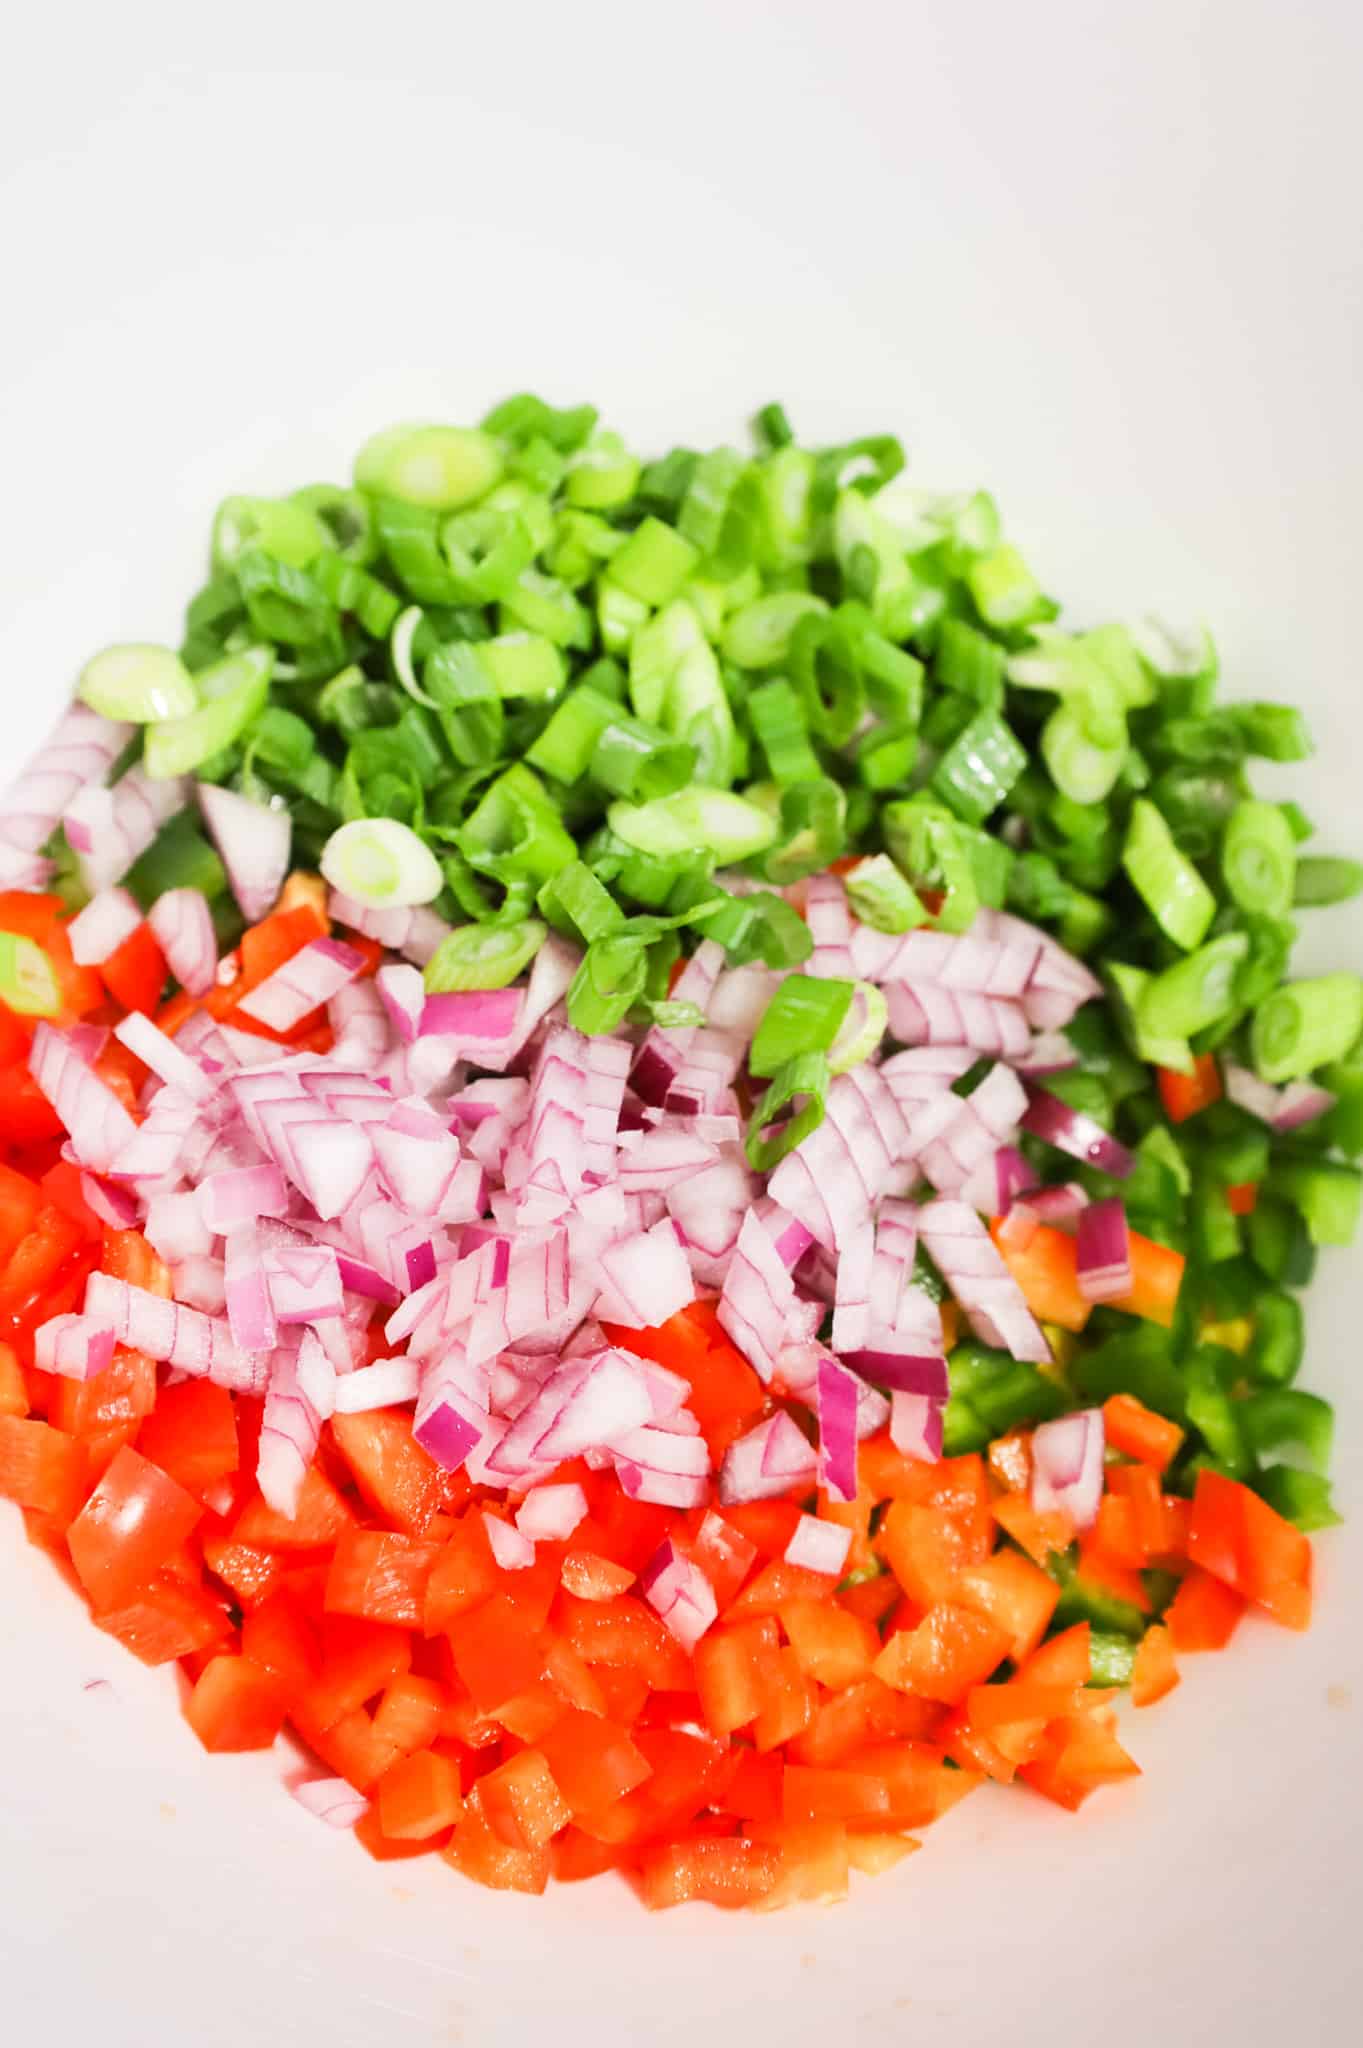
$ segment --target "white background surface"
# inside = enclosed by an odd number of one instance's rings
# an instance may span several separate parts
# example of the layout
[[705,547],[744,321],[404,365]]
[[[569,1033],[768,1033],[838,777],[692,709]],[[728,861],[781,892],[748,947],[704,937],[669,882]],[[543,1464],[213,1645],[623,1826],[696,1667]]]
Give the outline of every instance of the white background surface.
[[[1363,845],[1358,617],[1363,328],[1358,222],[1361,16],[1351,0],[1146,0],[1143,6],[689,1],[689,5],[152,7],[30,10],[0,82],[0,243],[8,306],[0,326],[0,749],[16,758],[36,740],[84,654],[113,637],[173,635],[218,496],[342,474],[360,437],[398,416],[470,418],[512,388],[593,400],[639,441],[732,436],[757,402],[780,395],[807,436],[899,429],[924,482],[992,485],[1029,557],[1083,618],[1147,608],[1214,622],[1234,688],[1306,702],[1321,746],[1304,789],[1329,849]],[[1339,1494],[1353,1522],[1320,1544],[1320,1620],[1305,1640],[1251,1622],[1228,1656],[1189,1663],[1181,1692],[1128,1730],[1147,1777],[1069,1817],[1022,1796],[979,1795],[928,1837],[923,1853],[839,1910],[735,1921],[697,1908],[650,1921],[606,1882],[530,1900],[480,1894],[437,1864],[376,1866],[277,1792],[268,1759],[206,1759],[176,1715],[172,1686],[96,1634],[5,1513],[0,1519],[0,2029],[13,2042],[357,2048],[381,2040],[502,2048],[538,2041],[953,2043],[1234,2038],[1243,2046],[1354,2035],[1359,1964],[1363,1448],[1357,1255],[1333,1254],[1312,1300],[1310,1382],[1340,1399]],[[1363,966],[1356,911],[1317,921],[1305,961]]]

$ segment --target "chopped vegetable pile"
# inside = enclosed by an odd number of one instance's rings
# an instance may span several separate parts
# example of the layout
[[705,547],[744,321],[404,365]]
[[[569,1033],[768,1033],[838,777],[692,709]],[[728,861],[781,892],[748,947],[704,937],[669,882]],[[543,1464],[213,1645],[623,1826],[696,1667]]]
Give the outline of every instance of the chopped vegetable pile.
[[1352,1241],[1363,1178],[1363,982],[1350,973],[1285,980],[1297,912],[1358,893],[1360,864],[1302,851],[1313,830],[1299,806],[1254,797],[1245,764],[1310,752],[1301,716],[1274,703],[1218,703],[1212,643],[1149,625],[1066,630],[987,498],[909,489],[893,438],[803,450],[778,406],[757,416],[757,453],[679,449],[642,464],[595,413],[517,396],[475,428],[395,427],[361,449],[352,486],[224,502],[182,648],[114,646],[87,664],[75,703],[0,805],[0,1491],[83,1590],[96,1625],[149,1664],[180,1662],[192,1726],[212,1752],[295,1744],[297,1801],[383,1859],[435,1853],[482,1884],[519,1891],[618,1870],[649,1906],[829,1900],[910,1852],[916,1832],[987,1778],[1069,1806],[1136,1772],[1111,1703],[1151,1704],[1178,1683],[1176,1653],[1223,1646],[1248,1606],[1295,1630],[1310,1621],[1313,1533],[1331,1525],[1329,1404],[1295,1385],[1316,1247]]

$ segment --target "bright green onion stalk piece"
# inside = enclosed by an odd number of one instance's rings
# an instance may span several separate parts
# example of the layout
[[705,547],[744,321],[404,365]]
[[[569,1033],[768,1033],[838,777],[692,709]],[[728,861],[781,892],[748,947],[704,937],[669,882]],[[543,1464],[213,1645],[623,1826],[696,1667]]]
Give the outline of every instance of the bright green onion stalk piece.
[[1270,916],[1283,916],[1293,907],[1296,864],[1296,843],[1289,824],[1278,805],[1265,801],[1247,800],[1240,803],[1227,822],[1221,849],[1221,869],[1227,890],[1241,909],[1251,913]]
[[928,913],[910,884],[887,854],[864,856],[843,877],[850,908],[860,921],[886,933],[897,934],[905,933],[928,921]]
[[422,905],[433,901],[443,886],[442,872],[433,854],[411,828],[392,818],[366,818],[341,825],[328,839],[321,855],[321,873],[333,888],[359,902],[378,908]]
[[1122,860],[1131,882],[1164,932],[1187,952],[1198,946],[1205,936],[1216,910],[1215,898],[1191,861],[1176,847],[1166,821],[1153,803],[1140,797],[1133,803]]
[[1255,1069],[1264,1080],[1275,1083],[1303,1078],[1321,1065],[1344,1058],[1363,1031],[1363,980],[1352,974],[1340,973],[1314,979],[1288,983],[1260,1003],[1253,1016],[1251,1050]]
[[62,1001],[54,967],[46,952],[33,940],[21,935],[0,930],[0,1000],[17,1014],[47,1018],[60,1015]]
[[1142,1035],[1154,1040],[1185,1040],[1221,1020],[1234,1007],[1236,974],[1250,947],[1247,934],[1236,932],[1217,937],[1150,979],[1141,991],[1136,1006],[1136,1028]]
[[547,926],[535,918],[504,925],[468,925],[457,928],[444,939],[424,969],[424,983],[429,993],[496,990],[509,985],[534,957],[547,934]]
[[199,700],[194,680],[174,650],[154,644],[131,643],[112,646],[95,655],[82,671],[76,690],[80,699],[93,710],[109,719],[143,724],[181,717],[194,710]]
[[391,427],[371,437],[358,452],[354,468],[355,483],[363,490],[433,511],[450,511],[482,497],[501,477],[504,462],[497,441],[479,430],[447,426],[415,424]]
[[608,812],[608,823],[618,838],[641,852],[662,856],[704,849],[721,865],[735,863],[765,851],[777,841],[779,829],[776,820],[760,806],[727,790],[697,786],[644,804],[612,803]]
[[333,535],[314,510],[296,494],[280,500],[235,495],[224,500],[215,512],[210,553],[215,570],[231,569],[244,549],[256,546],[275,559],[297,568],[306,568],[318,554],[333,547]]
[[858,985],[848,980],[791,973],[778,985],[756,1029],[749,1055],[749,1071],[758,1078],[770,1079],[787,1061],[808,1052],[827,1053],[841,1030]]
[[143,765],[150,778],[163,781],[192,772],[235,745],[264,712],[275,665],[274,649],[257,645],[228,656],[199,673],[196,682],[200,703],[186,715],[149,725],[144,738]]

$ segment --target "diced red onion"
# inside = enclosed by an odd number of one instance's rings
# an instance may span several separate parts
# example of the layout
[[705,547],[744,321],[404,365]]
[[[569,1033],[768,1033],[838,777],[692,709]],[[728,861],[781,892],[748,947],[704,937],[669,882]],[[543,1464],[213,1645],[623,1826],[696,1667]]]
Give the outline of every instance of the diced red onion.
[[[84,885],[93,893],[117,884],[156,837],[162,825],[186,806],[190,786],[187,779],[153,780],[139,767],[132,767],[109,789],[90,786],[81,789],[68,805],[64,817],[68,841],[78,853],[78,864]],[[78,850],[71,836],[73,830],[83,843]]]
[[1087,1114],[1072,1108],[1047,1091],[1035,1086],[1031,1089],[1028,1109],[1022,1120],[1023,1128],[1032,1135],[1075,1158],[1116,1178],[1127,1178],[1136,1165],[1133,1155]]
[[[322,1420],[299,1384],[299,1360],[285,1352],[276,1356],[266,1395],[257,1462],[256,1481],[266,1505],[287,1518],[296,1515],[303,1483],[316,1454]],[[318,1345],[318,1339],[311,1330],[305,1330],[299,1351]]]
[[52,1318],[37,1327],[34,1333],[34,1361],[38,1369],[78,1381],[86,1381],[103,1372],[111,1364],[115,1345],[114,1331],[87,1315],[68,1313]]
[[1102,1409],[1089,1409],[1040,1424],[1032,1435],[1031,1503],[1038,1512],[1064,1512],[1079,1530],[1090,1527],[1097,1518],[1103,1490],[1105,1435]]
[[398,948],[407,960],[422,968],[427,964],[454,928],[426,904],[412,907],[409,927]]
[[896,981],[885,988],[891,1035],[907,1047],[954,1046],[1008,1060],[1025,1053],[1031,1041],[1031,1028],[1020,1003],[1009,999],[950,990],[929,981],[910,986]]
[[715,1592],[701,1568],[667,1538],[639,1574],[640,1589],[667,1629],[688,1654],[717,1619],[718,1610]]
[[419,970],[412,966],[390,964],[380,968],[375,978],[375,983],[392,1027],[402,1043],[410,1045],[419,1034],[426,998],[425,984]]
[[145,1014],[132,1010],[115,1027],[114,1036],[164,1083],[200,1105],[212,1100],[218,1092],[218,1084]]
[[388,1017],[381,997],[373,981],[351,982],[339,991],[328,1004],[328,1017],[335,1034],[332,1058],[342,1064],[351,1063],[368,1069],[376,1066],[388,1049],[390,1040]]
[[892,1395],[890,1425],[891,1441],[903,1455],[925,1462],[935,1462],[942,1456],[944,1402],[922,1393],[897,1390]]
[[148,914],[148,921],[165,957],[170,972],[188,994],[202,996],[214,987],[218,968],[218,948],[211,910],[206,897],[197,889],[181,888],[163,892]]
[[409,935],[413,914],[409,905],[384,908],[364,904],[334,888],[329,890],[327,901],[327,913],[332,920],[393,950],[401,950]]
[[588,1502],[582,1487],[575,1483],[560,1483],[535,1488],[526,1494],[516,1514],[516,1527],[533,1542],[544,1540],[566,1541],[588,1513]]
[[263,1250],[257,1229],[252,1226],[233,1234],[226,1242],[225,1267],[227,1314],[233,1340],[244,1353],[264,1353],[273,1350],[278,1340],[277,1323],[263,1260]]
[[68,924],[67,933],[72,955],[78,964],[88,966],[101,964],[128,939],[143,921],[141,909],[129,892],[121,887],[112,887],[98,892]]
[[[813,1485],[818,1463],[816,1453],[787,1414],[780,1409],[737,1440],[726,1451],[719,1471],[718,1488],[721,1504],[730,1505],[787,1494],[802,1484]],[[852,1393],[850,1405],[853,1414],[855,1397]]]
[[292,1797],[310,1814],[334,1828],[349,1829],[365,1818],[370,1809],[370,1802],[363,1794],[356,1792],[346,1779],[332,1777],[297,1781],[289,1786]]
[[257,1394],[264,1390],[266,1374],[263,1362],[243,1352],[233,1341],[228,1323],[96,1271],[87,1280],[84,1311],[93,1321],[111,1326],[118,1343],[195,1376],[207,1377],[236,1391]]
[[81,1174],[81,1189],[82,1197],[100,1220],[114,1229],[127,1229],[135,1226],[139,1218],[140,1204],[137,1196],[131,1189],[106,1180],[84,1170]]
[[223,862],[232,892],[248,924],[260,921],[274,905],[288,871],[292,826],[288,810],[280,806],[261,804],[219,786],[199,782],[196,793],[207,830]]
[[887,1350],[861,1349],[842,1353],[843,1363],[860,1377],[870,1383],[895,1391],[921,1393],[935,1399],[945,1400],[948,1391],[946,1361],[942,1355],[910,1355]]
[[999,998],[1019,998],[1025,993],[1042,954],[1043,934],[1037,933],[1023,941],[1014,937],[992,938],[978,935],[975,928],[959,936],[921,928],[900,936],[883,934],[866,926],[856,926],[851,937],[851,975],[875,983],[932,983],[946,989]]
[[336,1252],[329,1246],[277,1246],[271,1247],[265,1258],[265,1275],[273,1311],[280,1324],[315,1322],[342,1313],[342,1285]]
[[420,1371],[418,1362],[406,1356],[376,1361],[337,1378],[335,1394],[335,1410],[339,1413],[360,1413],[379,1408],[403,1405],[418,1398]]
[[1133,1283],[1129,1228],[1125,1208],[1120,1199],[1113,1197],[1086,1205],[1079,1215],[1077,1233],[1077,1280],[1080,1293],[1088,1300],[1098,1302],[1120,1299],[1131,1294]]
[[341,941],[319,937],[301,949],[239,1000],[239,1012],[276,1031],[287,1033],[361,975],[366,964],[365,955]]
[[[53,862],[40,857],[40,850],[51,837],[71,801],[87,786],[102,784],[136,730],[129,724],[110,721],[81,704],[73,704],[62,716],[48,738],[0,796],[0,888],[41,890],[52,872]],[[79,825],[76,839],[69,840],[74,853],[89,853],[89,843],[81,844]]]
[[1045,1031],[1036,1036],[1025,1051],[1013,1057],[1011,1063],[1016,1072],[1032,1078],[1043,1078],[1049,1074],[1071,1070],[1079,1065],[1078,1053],[1063,1031]]
[[262,1217],[280,1218],[288,1213],[289,1197],[282,1174],[274,1163],[259,1166],[227,1169],[207,1175],[198,1186],[198,1200],[205,1222],[214,1234],[225,1235],[254,1223]]
[[535,1542],[518,1527],[485,1509],[483,1518],[494,1560],[501,1569],[511,1571],[527,1568],[535,1562]]
[[636,1328],[652,1327],[665,1321],[696,1297],[690,1268],[670,1218],[648,1231],[622,1239],[604,1248],[597,1256],[603,1283],[603,1305],[598,1312],[603,1319]]
[[861,979],[854,968],[851,948],[852,928],[845,887],[840,878],[830,873],[810,875],[805,884],[805,918],[814,948],[806,969],[812,976],[850,980]]
[[783,1554],[787,1563],[837,1579],[842,1577],[852,1539],[852,1528],[802,1513]]
[[36,1028],[28,1063],[30,1073],[70,1137],[72,1147],[80,1163],[98,1172],[107,1172],[122,1147],[135,1137],[138,1129],[121,1102],[76,1054],[66,1039],[50,1026],[41,1022]]
[[1008,1350],[1014,1357],[1024,1361],[1049,1362],[1051,1354],[1045,1336],[978,1216],[965,1203],[943,1200],[925,1206],[918,1215],[923,1244],[983,1343]]
[[178,1265],[187,1259],[211,1253],[216,1232],[205,1219],[199,1195],[194,1191],[186,1191],[155,1194],[148,1202],[143,1231],[156,1253],[169,1264]]
[[1278,1134],[1284,1134],[1316,1120],[1333,1108],[1337,1099],[1333,1093],[1309,1081],[1294,1081],[1283,1087],[1274,1087],[1247,1069],[1227,1060],[1222,1069],[1226,1093],[1229,1100],[1267,1124]]

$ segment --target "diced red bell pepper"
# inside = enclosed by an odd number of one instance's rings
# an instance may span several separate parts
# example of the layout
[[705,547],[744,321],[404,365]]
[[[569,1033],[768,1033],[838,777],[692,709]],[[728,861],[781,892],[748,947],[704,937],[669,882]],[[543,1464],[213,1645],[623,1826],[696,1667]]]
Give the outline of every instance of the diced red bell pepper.
[[202,1506],[175,1481],[135,1450],[126,1446],[118,1452],[66,1534],[72,1561],[96,1612],[125,1607],[187,1539],[201,1518]]
[[391,1840],[423,1842],[443,1833],[459,1821],[464,1810],[458,1766],[448,1758],[425,1747],[402,1757],[385,1772],[377,1787],[377,1810],[382,1833]]
[[396,1532],[349,1527],[338,1537],[328,1573],[324,1603],[328,1612],[410,1627],[422,1625],[427,1585],[440,1552],[438,1545]]
[[184,1713],[206,1749],[212,1752],[245,1751],[270,1747],[282,1728],[285,1710],[284,1694],[274,1676],[245,1656],[225,1655],[213,1658],[201,1674],[186,1705]]

